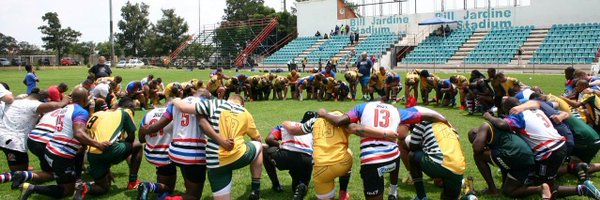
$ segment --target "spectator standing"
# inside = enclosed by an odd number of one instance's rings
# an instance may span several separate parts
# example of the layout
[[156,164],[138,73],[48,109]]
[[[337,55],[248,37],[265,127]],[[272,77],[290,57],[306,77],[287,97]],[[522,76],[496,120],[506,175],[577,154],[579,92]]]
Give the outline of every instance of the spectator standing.
[[329,39],[329,37],[327,33],[325,33],[323,39]]
[[353,33],[348,34],[351,36],[349,36],[350,40],[351,46],[354,46],[354,42]]
[[340,29],[341,35],[344,35],[345,33],[345,28],[346,30],[345,25],[342,24]]
[[359,33],[357,32],[355,32],[355,43],[358,44],[359,38]]
[[308,61],[306,56],[305,58],[304,56],[302,63],[302,72],[305,72],[305,68]]
[[349,34],[350,32],[350,27],[347,23],[345,26],[346,30],[346,33]]
[[68,89],[68,87],[65,83],[61,83],[58,85],[53,85],[48,88],[48,93],[50,101],[57,102],[61,101],[64,97],[64,91],[65,93]]
[[318,30],[315,34],[315,37],[320,37],[321,35],[321,34]]
[[373,63],[368,57],[368,56],[367,52],[363,52],[361,55],[361,59],[357,61],[356,65],[360,74],[362,75],[359,80],[360,80],[361,87],[363,96],[363,100],[368,100],[369,95],[365,95],[368,93],[368,85],[370,78],[373,65]]
[[105,64],[106,60],[104,56],[100,56],[98,59],[98,64],[95,65],[88,70],[88,72],[90,75],[94,75],[95,79],[101,78],[103,77],[107,77],[111,76],[112,72],[109,66]]
[[37,87],[37,82],[39,82],[39,79],[35,73],[35,72],[30,64],[27,64],[25,67],[27,73],[24,78],[23,82],[27,87],[26,94],[31,94],[31,91],[32,89]]
[[319,72],[322,71],[322,62],[321,58],[319,58],[318,63],[318,70]]
[[340,30],[340,28],[337,24],[335,27],[335,33],[334,31],[335,35],[339,34]]

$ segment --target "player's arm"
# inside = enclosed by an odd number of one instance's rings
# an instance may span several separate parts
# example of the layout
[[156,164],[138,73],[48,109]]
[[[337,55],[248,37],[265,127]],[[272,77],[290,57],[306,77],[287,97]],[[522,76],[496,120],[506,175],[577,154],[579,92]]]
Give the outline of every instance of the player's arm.
[[568,104],[572,107],[577,108],[583,105],[583,102],[574,101],[570,99],[567,97],[561,96],[560,98],[562,99]]
[[[283,125],[283,129],[284,127],[288,132],[289,134],[294,135],[300,135],[309,134],[305,132],[304,131],[302,127],[303,125],[291,122],[292,121],[284,121],[282,125]],[[313,120],[308,120],[311,121]]]
[[565,120],[571,116],[570,113],[565,112],[563,111],[559,111],[558,114],[552,115],[549,117],[554,123],[559,124],[563,122]]
[[328,113],[325,109],[321,108],[318,112],[319,117],[321,117],[325,119],[332,124],[336,126],[344,126],[350,124],[350,117],[346,114],[339,116],[333,115]]
[[537,109],[539,109],[541,106],[539,101],[531,100],[519,105],[514,107],[510,109],[510,114],[517,114],[522,112],[526,110]]
[[164,116],[163,116],[155,123],[146,125],[142,127],[140,127],[139,132],[139,137],[140,139],[145,137],[145,135],[159,131],[168,125],[168,124],[173,120]]
[[73,122],[74,138],[78,140],[82,145],[92,146],[97,148],[102,151],[107,148],[113,143],[109,142],[111,141],[99,142],[91,138],[89,134],[87,133],[86,124],[82,122]]
[[434,123],[437,122],[444,123],[450,125],[448,120],[441,116],[441,115],[430,113],[421,113],[421,120],[424,121],[429,121]]
[[1,101],[7,104],[12,104],[14,100],[14,96],[11,94],[8,94],[4,95],[1,99],[0,97],[0,101]]
[[504,130],[511,130],[511,128],[509,124],[504,120],[503,119],[492,116],[489,112],[485,112],[483,116],[488,121],[495,127]]
[[490,136],[489,132],[490,127],[486,125],[487,126],[482,126],[476,131],[470,132],[469,139],[471,140],[474,153],[474,159],[477,167],[488,186],[488,194],[494,194],[498,193],[497,188],[493,180],[491,170],[485,159],[485,154],[486,150],[485,147],[488,140]]
[[181,99],[177,98],[172,100],[172,105],[173,103],[174,107],[178,109],[182,112],[192,114],[197,114],[195,104],[188,104],[182,101]]
[[233,149],[234,143],[233,139],[229,139],[224,137],[216,132],[212,127],[206,117],[201,115],[197,115],[199,125],[203,132],[205,134],[209,137],[214,140],[222,147],[226,150],[229,151]]
[[383,129],[374,128],[374,127],[365,126],[361,124],[354,123],[350,123],[346,128],[349,132],[357,135],[363,137],[384,138],[390,140],[394,140],[398,139],[398,135],[396,132]]
[[276,147],[280,145],[280,144],[276,136],[276,131],[279,131],[278,135],[279,134],[281,134],[279,130],[277,130],[273,129],[268,135],[265,139],[265,143],[269,146],[273,147],[274,146]]
[[37,113],[42,114],[61,108],[67,105],[70,101],[71,100],[70,97],[66,96],[59,102],[51,102],[43,103],[38,106],[36,110]]

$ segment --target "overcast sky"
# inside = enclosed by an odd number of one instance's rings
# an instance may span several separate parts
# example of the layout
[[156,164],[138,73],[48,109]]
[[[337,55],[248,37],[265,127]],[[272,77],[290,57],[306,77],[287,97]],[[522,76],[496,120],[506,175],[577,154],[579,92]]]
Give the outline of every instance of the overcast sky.
[[[57,12],[63,27],[69,27],[82,33],[78,41],[92,41],[97,42],[108,41],[109,35],[109,0],[2,0],[2,6],[0,6],[0,33],[14,37],[18,41],[25,41],[39,45],[43,44],[41,39],[42,35],[37,28],[45,23],[40,18],[47,12]],[[176,14],[184,18],[188,24],[190,34],[198,32],[198,10],[200,1],[201,24],[206,25],[218,23],[224,14],[225,0],[143,0],[149,6],[150,20],[153,24],[162,17],[161,9],[175,9]],[[381,8],[384,15],[397,13],[398,7],[388,5],[382,6],[372,6],[364,8],[366,15],[373,15],[380,12],[376,9]],[[113,11],[114,31],[119,33],[117,22],[122,19],[120,9],[128,0],[113,0]],[[419,12],[435,9],[439,9],[441,0],[419,0]],[[278,11],[284,10],[282,0],[264,0],[266,5]],[[460,7],[463,0],[446,0],[446,8],[451,9]],[[404,13],[410,13],[414,11],[414,0],[410,0],[404,9]],[[491,0],[492,6],[510,3],[515,0]],[[350,0],[359,4],[364,3],[380,2],[380,0]],[[468,0],[472,2],[478,1],[479,7],[484,5],[487,0]],[[288,0],[287,8],[292,8],[294,0]],[[131,0],[132,3],[143,2],[140,0]]]

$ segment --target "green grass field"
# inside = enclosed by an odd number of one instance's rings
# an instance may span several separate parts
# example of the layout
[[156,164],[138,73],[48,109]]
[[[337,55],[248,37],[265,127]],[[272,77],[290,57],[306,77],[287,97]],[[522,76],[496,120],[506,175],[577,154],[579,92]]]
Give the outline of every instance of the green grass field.
[[[360,102],[327,102],[286,100],[288,101],[275,101],[251,102],[246,104],[247,109],[252,113],[259,129],[264,138],[273,127],[286,120],[299,121],[305,111],[323,108],[330,110],[336,110],[347,111]],[[486,186],[474,163],[472,155],[472,149],[466,134],[469,129],[480,125],[483,120],[480,115],[468,116],[467,112],[456,109],[430,107],[445,115],[460,133],[460,137],[467,162],[467,169],[464,175],[475,177],[475,185],[477,190],[484,189]],[[184,81],[196,78],[207,81],[209,70],[193,71],[170,69],[114,69],[114,75],[120,75],[124,78],[123,87],[131,80],[139,80],[149,74],[154,74],[155,78],[160,77],[167,83],[174,81]],[[71,87],[84,80],[87,74],[85,68],[55,69],[42,69],[36,72],[40,78],[39,88],[44,88],[60,82],[65,82]],[[531,86],[537,85],[543,88],[546,93],[562,94],[564,79],[562,75],[534,74],[509,74],[509,76],[514,77]],[[109,194],[93,197],[95,199],[134,199],[138,191],[127,191],[127,166],[124,162],[112,167],[116,179]],[[266,199],[288,199],[292,197],[291,186],[291,180],[286,172],[279,172],[279,177],[284,189],[284,193],[276,193],[271,190],[271,184],[263,169],[261,198]],[[364,199],[362,192],[363,188],[359,173],[360,163],[358,158],[359,152],[359,138],[352,135],[350,145],[355,156],[352,176],[349,189],[353,199]],[[250,180],[249,170],[245,168],[234,172],[233,199],[246,199],[250,190]],[[0,81],[7,82],[15,94],[24,93],[26,87],[21,83],[26,72],[13,69],[9,70],[0,70]],[[145,181],[155,181],[155,168],[144,160],[139,173],[139,178]],[[399,199],[413,199],[415,195],[413,186],[399,182]],[[15,199],[19,196],[19,191],[11,191],[8,184],[0,184],[0,198]],[[438,199],[441,190],[433,185],[433,183],[429,178],[425,178],[429,199]],[[559,182],[565,185],[576,184],[575,177],[562,177]],[[202,199],[210,199],[211,195],[210,185],[207,180]],[[8,171],[4,155],[0,157],[0,172]],[[180,193],[184,190],[182,177],[178,176],[176,192]],[[30,165],[39,168],[38,159],[30,154]],[[500,173],[493,169],[496,182],[500,187]],[[309,186],[310,190],[307,199],[315,199],[313,187]],[[138,124],[143,116],[143,112],[136,112],[136,121]],[[402,180],[408,173],[402,166],[400,176]],[[503,199],[498,197],[480,196],[480,199]],[[390,178],[386,178],[386,197]],[[446,79],[451,74],[437,74]],[[225,71],[229,75],[235,75],[234,71]],[[40,196],[33,196],[33,199],[46,199]],[[540,196],[535,196],[530,199],[538,199]],[[84,175],[84,179],[89,180],[89,177]]]

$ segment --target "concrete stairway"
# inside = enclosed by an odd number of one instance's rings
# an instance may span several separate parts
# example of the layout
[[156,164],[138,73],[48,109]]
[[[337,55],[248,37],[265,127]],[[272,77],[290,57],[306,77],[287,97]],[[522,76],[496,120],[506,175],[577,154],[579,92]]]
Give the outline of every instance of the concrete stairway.
[[488,31],[483,31],[479,30],[479,31],[474,32],[472,36],[464,43],[448,61],[448,64],[453,64],[462,63],[464,60],[477,45],[478,43],[482,41],[485,36],[490,32]]
[[523,65],[529,63],[529,61],[533,56],[534,52],[538,49],[547,35],[550,29],[546,28],[538,28],[533,30],[527,38],[527,39],[522,46],[523,52],[520,63],[519,62],[519,57],[516,53],[515,56],[511,61],[511,64],[518,65]]
[[296,57],[294,59],[296,63],[300,64],[304,58],[305,57],[311,52],[317,49],[328,40],[326,39],[320,39],[311,46],[302,52]]

